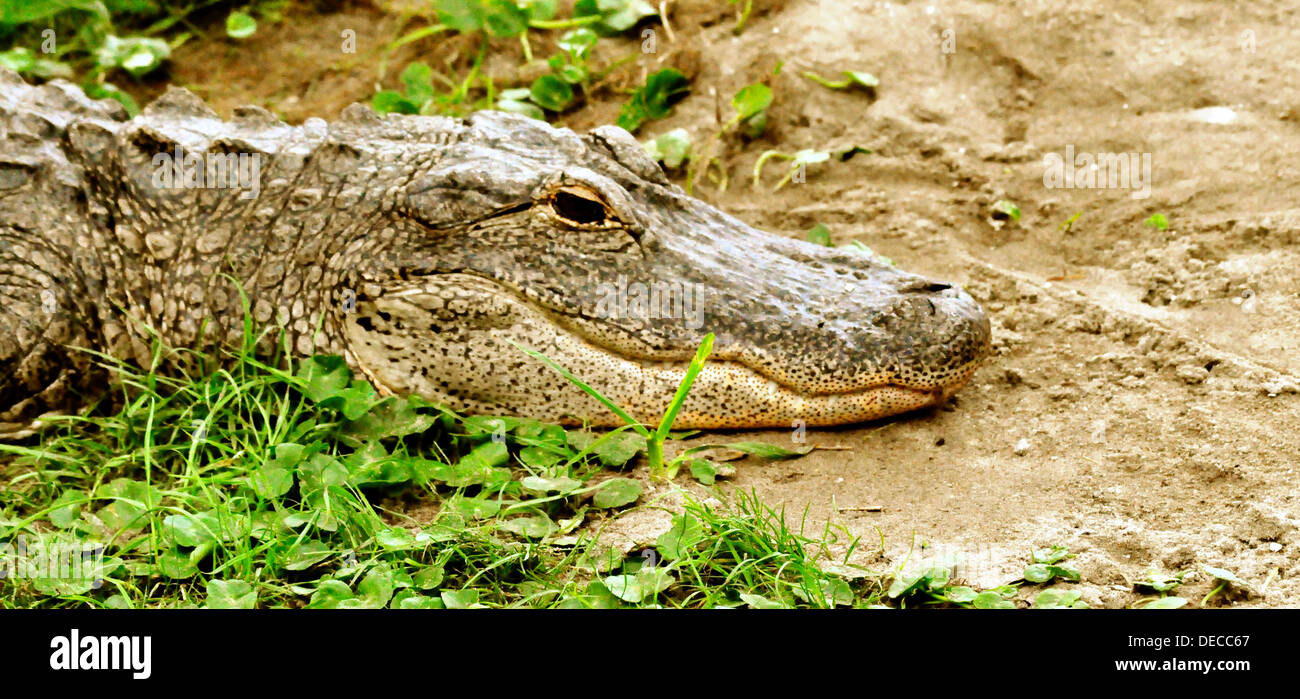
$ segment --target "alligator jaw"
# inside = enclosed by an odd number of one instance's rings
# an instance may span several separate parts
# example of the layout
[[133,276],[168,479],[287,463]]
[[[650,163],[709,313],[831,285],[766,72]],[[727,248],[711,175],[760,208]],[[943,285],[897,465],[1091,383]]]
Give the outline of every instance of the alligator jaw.
[[[650,360],[621,353],[573,331],[564,320],[492,280],[465,275],[438,275],[413,286],[403,286],[363,303],[349,328],[349,358],[383,394],[416,394],[465,412],[526,416],[568,425],[619,426],[622,420],[573,384],[521,352],[512,342],[540,351],[572,372],[644,424],[657,423],[686,373],[687,359]],[[771,379],[737,360],[710,360],[696,378],[674,426],[680,429],[793,428],[864,422],[939,405],[969,381],[982,357],[977,357],[938,380],[907,382],[883,372],[837,393],[806,393]]]
[[[673,425],[679,429],[716,429],[795,428],[802,426],[829,426],[870,421],[943,404],[952,393],[964,386],[975,369],[973,364],[966,370],[964,378],[940,388],[929,390],[886,384],[847,393],[815,395],[803,395],[768,379],[735,362],[708,363],[694,381],[689,399]],[[665,409],[656,404],[624,407],[632,415],[645,424],[656,424]],[[614,427],[623,424],[611,413],[606,411],[584,421],[569,417],[559,419],[562,424],[587,424],[604,427]],[[681,380],[685,374],[685,365],[655,370],[654,382],[666,384]],[[717,410],[716,405],[746,406],[731,410]]]

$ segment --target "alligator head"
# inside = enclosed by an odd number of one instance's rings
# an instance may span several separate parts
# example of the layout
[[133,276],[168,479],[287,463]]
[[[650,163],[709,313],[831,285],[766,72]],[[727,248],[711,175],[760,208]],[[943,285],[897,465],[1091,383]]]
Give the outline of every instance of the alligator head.
[[463,132],[405,186],[402,200],[387,216],[382,228],[394,241],[359,267],[363,297],[342,324],[347,356],[378,386],[396,393],[416,393],[470,412],[525,415],[563,422],[618,424],[616,417],[568,381],[520,352],[515,343],[545,353],[642,421],[656,422],[671,400],[705,333],[717,334],[713,354],[694,385],[676,424],[680,427],[764,427],[858,422],[938,404],[967,382],[989,347],[989,323],[977,302],[956,286],[911,275],[861,253],[834,249],[767,234],[682,193],[624,130],[607,126],[583,135],[505,113],[481,112],[463,121]]
[[[281,328],[295,351],[340,353],[382,392],[417,395],[472,413],[520,415],[567,423],[618,424],[618,418],[585,393],[518,348],[541,351],[643,421],[654,422],[669,404],[704,335],[715,333],[715,347],[675,424],[682,428],[824,425],[869,420],[940,403],[967,381],[989,347],[989,324],[980,306],[962,289],[902,272],[869,256],[765,234],[681,192],[625,131],[607,126],[583,135],[515,115],[484,111],[465,118],[381,116],[355,104],[331,125],[317,119],[289,127],[261,109],[245,108],[224,122],[190,93],[175,88],[134,119],[90,100],[66,82],[31,88],[0,69],[0,111],[11,128],[0,161],[17,163],[0,190],[0,237],[12,243],[5,269],[22,286],[0,286],[15,331],[0,330],[0,367],[23,368],[21,378],[0,380],[0,396],[23,397],[68,383],[72,358],[53,349],[75,341],[125,358],[148,359],[147,339],[130,319],[141,320],[174,346],[240,341],[240,299],[227,280],[239,280],[255,322]],[[203,181],[221,159],[252,182]],[[70,309],[57,323],[32,323],[55,309]],[[21,412],[0,404],[0,422]],[[239,168],[245,154],[261,167]]]

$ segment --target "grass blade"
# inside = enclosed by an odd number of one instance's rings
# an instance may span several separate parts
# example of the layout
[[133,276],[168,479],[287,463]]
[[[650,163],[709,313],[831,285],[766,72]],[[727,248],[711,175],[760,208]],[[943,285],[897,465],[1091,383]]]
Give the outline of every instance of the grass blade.
[[585,383],[570,372],[543,354],[525,347],[511,340],[506,340],[518,349],[533,358],[541,362],[599,401],[623,420],[635,431],[642,436],[648,439],[652,437],[650,431],[643,425],[632,417],[615,403]]
[[666,438],[689,392],[691,385],[702,369],[707,358],[712,350],[715,337],[712,332],[706,335],[689,366],[668,409],[662,418],[659,426],[655,434],[655,439],[661,441]]

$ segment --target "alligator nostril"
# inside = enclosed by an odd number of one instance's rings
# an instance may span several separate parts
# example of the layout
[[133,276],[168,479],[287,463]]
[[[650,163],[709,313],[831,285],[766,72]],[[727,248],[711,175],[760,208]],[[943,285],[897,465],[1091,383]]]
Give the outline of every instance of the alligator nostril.
[[947,282],[933,282],[928,279],[912,278],[914,279],[907,279],[898,285],[898,291],[904,292],[904,294],[936,294],[941,291],[947,291],[954,286]]
[[928,280],[924,279],[917,279],[906,283],[900,287],[900,291],[906,292],[927,293],[935,293],[951,289],[952,285],[948,283]]

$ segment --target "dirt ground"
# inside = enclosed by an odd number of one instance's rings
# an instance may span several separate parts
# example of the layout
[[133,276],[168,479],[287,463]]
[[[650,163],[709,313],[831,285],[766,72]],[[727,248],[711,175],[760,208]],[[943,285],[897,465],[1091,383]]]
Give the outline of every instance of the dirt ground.
[[[759,227],[798,236],[819,221],[830,226],[839,244],[857,238],[909,270],[961,283],[986,305],[993,318],[995,355],[951,404],[940,411],[844,429],[807,431],[806,443],[849,447],[783,462],[740,461],[732,482],[817,523],[832,519],[864,538],[858,561],[879,569],[959,555],[958,575],[981,587],[1017,580],[1032,549],[1061,544],[1076,553],[1084,599],[1094,606],[1125,607],[1142,597],[1131,585],[1150,571],[1200,571],[1203,564],[1232,570],[1254,590],[1231,597],[1236,606],[1300,606],[1300,503],[1295,496],[1300,440],[1300,210],[1290,197],[1300,190],[1300,89],[1296,83],[1300,2],[1187,3],[1170,0],[1101,0],[1089,3],[956,1],[907,3],[800,0],[759,5],[742,34],[731,34],[733,8],[724,2],[669,2],[672,36],[659,29],[657,46],[564,122],[578,129],[612,121],[623,98],[615,89],[667,64],[694,74],[692,91],[670,118],[643,128],[642,139],[681,126],[701,142],[728,116],[730,96],[743,85],[766,79],[776,95],[765,137],[724,151],[731,184],[724,193],[706,183],[696,194]],[[381,44],[399,34],[398,6],[344,5],[333,14],[296,16],[242,44],[192,42],[177,53],[171,81],[193,87],[223,112],[245,101],[266,104],[288,118],[327,117],[374,92]],[[1149,197],[1134,188],[1048,187],[1044,155],[1130,153],[1150,156]],[[748,174],[763,150],[866,146],[872,153],[809,168],[807,180],[771,193],[774,174],[756,191]],[[799,76],[807,69],[832,77],[845,68],[872,72],[882,82],[876,93],[827,90]],[[413,43],[389,61],[386,86],[406,60],[448,60],[468,49],[445,39]],[[1213,587],[1206,574],[1193,572],[1179,594],[1196,601]],[[1004,198],[1020,206],[1019,223],[991,219],[991,204]],[[359,53],[340,58],[336,37],[349,27],[358,33]],[[798,435],[766,432],[740,436],[787,444]],[[510,78],[519,60],[508,55],[493,69]],[[1167,230],[1143,224],[1154,212],[1168,217]],[[640,46],[636,35],[622,41],[624,54]]]

